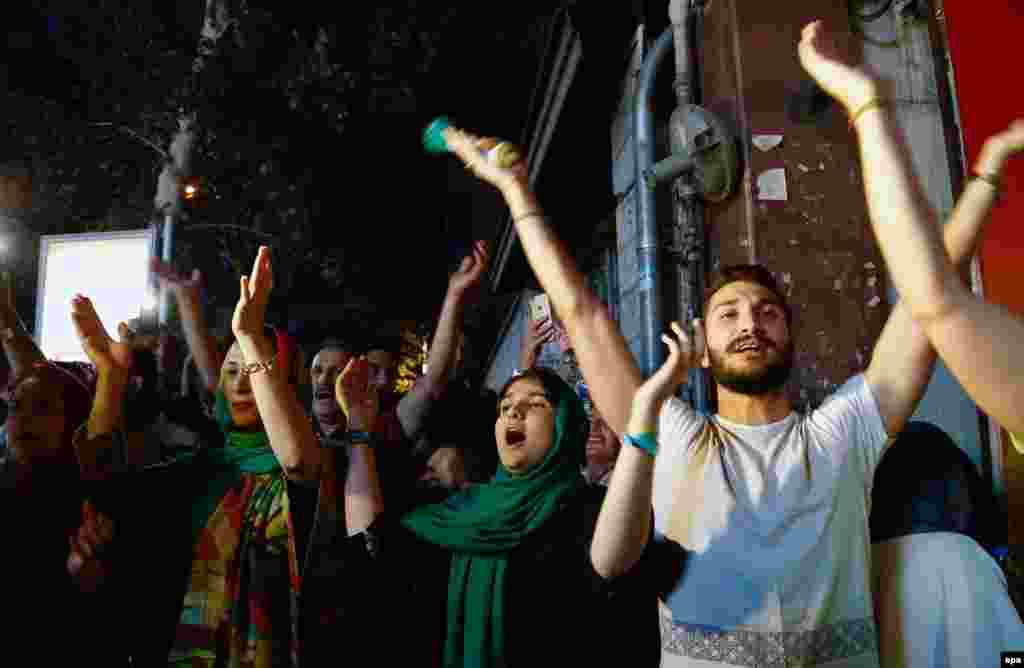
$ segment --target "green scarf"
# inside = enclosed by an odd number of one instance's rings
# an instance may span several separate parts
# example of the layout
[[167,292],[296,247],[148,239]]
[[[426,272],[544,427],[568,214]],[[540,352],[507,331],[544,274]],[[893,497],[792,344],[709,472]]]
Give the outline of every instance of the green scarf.
[[228,490],[240,481],[243,473],[262,474],[280,470],[280,465],[269,444],[269,440],[265,430],[250,432],[238,431],[232,421],[228,404],[222,389],[218,388],[215,394],[215,419],[226,439],[222,447],[206,448],[186,455],[176,461],[200,461],[204,477],[200,495],[193,500],[191,522],[193,538],[202,530]]
[[444,665],[448,668],[501,666],[505,663],[506,643],[504,621],[506,569],[509,553],[576,497],[585,484],[581,474],[589,425],[581,402],[570,387],[553,373],[540,373],[555,408],[554,445],[540,465],[522,476],[512,477],[501,465],[491,483],[476,486],[452,496],[447,501],[414,509],[402,518],[402,524],[413,533],[429,543],[447,548],[453,552],[449,577]]

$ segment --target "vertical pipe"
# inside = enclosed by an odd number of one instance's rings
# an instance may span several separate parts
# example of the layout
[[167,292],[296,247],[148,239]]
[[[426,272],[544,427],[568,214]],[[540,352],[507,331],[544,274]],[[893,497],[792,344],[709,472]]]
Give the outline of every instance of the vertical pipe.
[[[690,321],[697,317],[702,317],[705,267],[707,253],[703,223],[703,211],[692,188],[676,188],[674,209],[676,237],[675,244],[681,251],[677,276],[677,292],[680,303],[680,317]],[[678,107],[694,103],[693,80],[696,74],[689,33],[693,16],[690,0],[670,0],[669,13],[675,37],[675,55],[676,73],[674,85]],[[702,368],[690,369],[689,378],[689,388],[694,407],[698,412],[711,413],[710,396]],[[684,174],[679,179],[689,179],[690,175]],[[690,322],[680,324],[686,327]]]
[[673,45],[673,30],[670,26],[659,37],[641,67],[635,104],[635,134],[636,168],[634,188],[638,202],[638,222],[639,242],[637,250],[640,282],[642,316],[644,328],[642,352],[639,366],[644,377],[651,375],[660,365],[663,355],[662,347],[657,344],[663,326],[660,299],[660,278],[658,268],[658,230],[656,218],[655,191],[644,184],[643,174],[654,164],[655,137],[654,132],[654,118],[650,102],[658,67]]

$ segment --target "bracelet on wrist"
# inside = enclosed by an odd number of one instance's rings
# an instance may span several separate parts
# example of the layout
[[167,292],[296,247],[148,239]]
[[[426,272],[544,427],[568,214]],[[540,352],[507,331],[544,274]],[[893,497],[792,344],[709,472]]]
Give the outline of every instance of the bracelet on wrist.
[[513,217],[513,223],[515,224],[527,218],[533,217],[544,218],[541,212],[537,210],[530,210]]
[[641,434],[624,434],[623,438],[624,442],[640,449],[648,454],[652,457],[655,457],[657,453],[657,436],[656,432],[646,432]]
[[370,445],[372,442],[372,436],[369,432],[356,430],[350,430],[347,435],[347,438],[350,445],[361,445],[359,444]]
[[1002,184],[1001,180],[997,174],[975,170],[972,170],[972,180],[986,183],[994,189],[998,195],[1002,193]]
[[873,97],[858,108],[850,115],[849,124],[853,128],[857,120],[866,112],[872,109],[883,108],[888,104],[884,98],[878,97]]
[[268,360],[261,362],[256,362],[242,366],[239,372],[246,377],[264,371],[269,371],[275,367],[276,359],[276,355]]

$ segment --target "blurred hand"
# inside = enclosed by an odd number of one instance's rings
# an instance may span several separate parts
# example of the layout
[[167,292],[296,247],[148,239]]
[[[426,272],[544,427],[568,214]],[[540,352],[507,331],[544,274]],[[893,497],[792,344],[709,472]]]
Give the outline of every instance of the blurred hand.
[[471,254],[464,258],[460,266],[450,277],[448,291],[452,296],[461,297],[467,294],[479,285],[480,279],[486,272],[489,262],[488,244],[484,241],[477,241],[474,245]]
[[806,71],[813,77],[820,87],[846,108],[848,113],[854,113],[864,104],[878,95],[878,85],[874,77],[865,69],[852,64],[837,46],[834,39],[822,21],[816,21],[804,26],[798,48],[799,60]]
[[444,132],[446,142],[452,151],[476,177],[497,187],[500,191],[505,192],[511,188],[528,186],[528,169],[525,159],[519,161],[507,168],[503,168],[487,160],[486,156],[481,151],[478,145],[484,139],[455,128],[448,128]]
[[638,388],[633,404],[644,404],[657,405],[673,395],[679,387],[687,378],[688,371],[692,368],[699,366],[706,349],[706,340],[702,321],[696,318],[693,322],[694,332],[692,337],[686,334],[676,322],[670,324],[675,336],[663,334],[661,338],[669,348],[669,355],[661,367]]
[[71,316],[78,337],[85,352],[98,371],[112,371],[127,374],[132,369],[133,355],[132,347],[122,339],[128,338],[130,331],[125,323],[119,323],[118,330],[122,341],[114,341],[107,332],[89,299],[81,295],[76,295],[72,302]]
[[380,407],[380,385],[371,379],[369,363],[364,355],[350,360],[335,382],[335,396],[348,421],[351,430],[373,433],[377,426]]
[[523,338],[520,360],[520,369],[525,370],[534,366],[541,347],[545,344],[555,340],[558,332],[550,318],[545,318],[539,321],[528,316],[527,323],[527,330]]
[[993,135],[985,142],[979,156],[978,165],[979,170],[998,176],[1005,162],[1014,155],[1024,150],[1024,119],[1017,119],[1011,123],[1007,129]]
[[109,517],[97,511],[90,501],[84,501],[82,505],[82,523],[78,530],[69,538],[70,549],[66,565],[67,571],[80,588],[86,591],[94,591],[102,582],[105,571],[102,559],[102,555],[114,538],[114,523]]

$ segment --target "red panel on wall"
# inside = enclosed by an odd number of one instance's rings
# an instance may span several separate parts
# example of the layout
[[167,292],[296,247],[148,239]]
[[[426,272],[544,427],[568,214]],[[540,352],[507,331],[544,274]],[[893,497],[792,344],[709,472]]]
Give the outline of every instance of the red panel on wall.
[[[1014,118],[1024,117],[1024,87],[1020,83],[1020,61],[1019,42],[1024,30],[1024,4],[1002,0],[983,0],[979,2],[964,2],[958,0],[944,2],[950,52],[952,59],[964,142],[968,165],[972,166],[986,138],[1008,126]],[[1004,174],[1006,197],[998,203],[986,229],[980,253],[986,300],[1000,303],[1016,312],[1024,314],[1024,273],[1021,268],[1024,261],[1024,156],[1019,156],[1008,164]],[[1004,46],[1002,58],[998,44]]]

